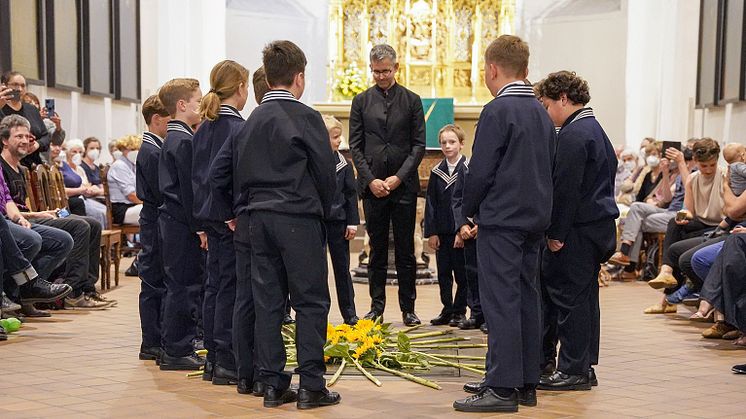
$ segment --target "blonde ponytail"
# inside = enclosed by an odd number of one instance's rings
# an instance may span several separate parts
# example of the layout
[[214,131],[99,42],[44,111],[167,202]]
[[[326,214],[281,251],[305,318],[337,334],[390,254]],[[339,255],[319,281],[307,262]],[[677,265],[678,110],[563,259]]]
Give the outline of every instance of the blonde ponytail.
[[211,71],[210,78],[210,91],[202,98],[200,106],[200,115],[205,118],[211,121],[217,119],[222,101],[234,95],[242,83],[247,86],[248,82],[249,72],[245,67],[232,60],[224,60],[215,65]]

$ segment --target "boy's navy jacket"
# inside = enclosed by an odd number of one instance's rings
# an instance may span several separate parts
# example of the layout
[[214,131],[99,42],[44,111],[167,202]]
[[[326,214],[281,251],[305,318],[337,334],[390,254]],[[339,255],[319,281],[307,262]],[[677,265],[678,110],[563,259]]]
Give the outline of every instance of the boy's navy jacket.
[[329,215],[325,219],[329,221],[344,221],[349,226],[357,225],[360,223],[357,203],[357,194],[354,175],[352,166],[340,152],[334,153],[336,162],[336,187]]
[[[252,113],[232,141],[234,173],[234,197],[248,197],[248,211],[270,211],[288,214],[317,216],[322,219],[330,214],[333,197],[336,188],[335,169],[336,162],[330,144],[327,130],[319,113],[294,98],[290,92],[283,90],[272,90],[265,95],[261,103]],[[239,207],[247,204],[238,202],[234,205]]]
[[448,175],[448,169],[447,160],[443,159],[439,164],[432,169],[428,182],[424,220],[424,237],[429,237],[433,235],[450,235],[454,234],[454,229],[453,194],[456,187],[457,179],[463,175],[462,171],[465,166],[466,161],[466,157],[462,156],[458,161],[452,174]]
[[468,171],[464,177],[462,216],[471,217],[477,214],[475,222],[482,228],[502,228],[527,232],[544,232],[549,226],[551,221],[553,192],[552,171],[555,149],[555,128],[546,111],[534,95],[532,86],[512,83],[501,89],[493,100],[484,107],[479,118]]
[[194,135],[193,142],[192,182],[194,198],[194,215],[197,219],[222,223],[235,217],[233,211],[232,192],[231,188],[223,189],[212,188],[210,178],[210,168],[224,144],[228,143],[233,134],[240,129],[244,121],[238,110],[228,105],[221,105],[217,118],[213,121],[205,120]]
[[463,196],[464,180],[465,176],[468,171],[468,161],[465,161],[461,171],[461,175],[457,177],[453,187],[452,198],[452,210],[454,223],[453,228],[453,233],[457,234],[461,227],[465,225],[472,227],[475,225],[472,217],[468,218],[463,215],[462,207],[463,201]]
[[614,183],[618,162],[612,145],[606,134],[596,119],[591,108],[583,108],[572,114],[565,122],[559,132],[557,140],[557,151],[553,172],[555,201],[553,207],[551,224],[546,237],[564,242],[569,231],[573,225],[587,224],[607,219],[616,219],[620,214],[614,198]]
[[158,212],[158,208],[162,203],[162,197],[159,187],[159,178],[158,174],[159,166],[159,160],[163,144],[163,140],[159,136],[147,131],[143,133],[143,141],[136,160],[136,195],[143,202],[143,206],[140,215],[145,218],[153,221],[157,220]]
[[159,163],[159,187],[163,200],[160,210],[182,223],[188,225],[191,231],[196,233],[202,229],[193,215],[192,166],[192,146],[193,134],[191,128],[184,122],[177,120],[171,120],[167,126],[167,134],[161,152]]

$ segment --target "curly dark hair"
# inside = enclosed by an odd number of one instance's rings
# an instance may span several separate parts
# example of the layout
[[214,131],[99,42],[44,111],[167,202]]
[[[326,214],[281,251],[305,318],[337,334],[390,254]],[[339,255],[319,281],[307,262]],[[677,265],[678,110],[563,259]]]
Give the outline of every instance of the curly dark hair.
[[555,100],[559,100],[563,92],[572,103],[577,104],[586,105],[591,99],[587,82],[574,72],[566,71],[559,71],[550,74],[539,84],[539,95],[545,97]]
[[709,137],[705,137],[700,139],[693,145],[692,149],[692,153],[695,161],[700,162],[706,162],[719,157],[720,151],[720,147],[718,143]]

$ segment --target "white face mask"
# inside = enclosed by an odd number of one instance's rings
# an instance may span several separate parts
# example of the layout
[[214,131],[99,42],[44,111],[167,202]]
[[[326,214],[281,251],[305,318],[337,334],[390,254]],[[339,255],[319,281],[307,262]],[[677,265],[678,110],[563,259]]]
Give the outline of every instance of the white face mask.
[[97,160],[100,154],[100,151],[97,149],[92,149],[87,153],[87,157],[94,161]]
[[80,154],[76,154],[71,157],[72,162],[76,165],[80,165],[82,162],[82,155]]
[[123,154],[122,152],[118,150],[115,150],[111,153],[114,160],[115,160],[119,159],[122,155]]
[[61,150],[57,157],[56,156],[53,160],[57,162],[65,161],[66,159],[66,152],[63,150],[62,152]]
[[636,163],[633,161],[627,161],[623,163],[623,166],[628,170],[633,171],[636,167]]
[[129,151],[128,155],[127,153],[127,158],[130,162],[135,163],[136,163],[138,152],[139,151],[135,150],[133,151]]
[[646,158],[646,162],[650,167],[654,167],[653,168],[658,166],[660,162],[660,160],[657,156],[651,155]]

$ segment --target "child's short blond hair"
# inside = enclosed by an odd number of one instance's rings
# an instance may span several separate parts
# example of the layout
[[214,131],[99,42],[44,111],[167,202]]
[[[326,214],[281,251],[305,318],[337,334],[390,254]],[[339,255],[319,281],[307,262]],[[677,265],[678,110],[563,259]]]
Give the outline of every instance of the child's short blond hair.
[[460,143],[463,144],[465,140],[465,133],[461,127],[455,124],[447,124],[440,129],[438,133],[438,141],[440,144],[441,137],[444,132],[453,132],[458,138]]
[[332,129],[336,128],[342,131],[342,123],[335,117],[331,115],[322,114],[322,118],[325,124],[327,131],[331,132]]
[[142,142],[142,137],[135,135],[128,135],[121,138],[116,141],[116,146],[119,151],[130,150],[139,150],[141,146]]
[[502,35],[490,43],[485,52],[485,61],[495,64],[505,70],[508,76],[512,76],[524,78],[527,72],[529,61],[529,48],[527,43],[523,41],[520,37],[512,35]]
[[191,98],[193,93],[199,89],[200,85],[198,80],[191,78],[176,78],[167,82],[159,89],[158,96],[163,106],[172,118],[176,113],[176,106],[179,100],[189,101]]

